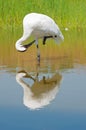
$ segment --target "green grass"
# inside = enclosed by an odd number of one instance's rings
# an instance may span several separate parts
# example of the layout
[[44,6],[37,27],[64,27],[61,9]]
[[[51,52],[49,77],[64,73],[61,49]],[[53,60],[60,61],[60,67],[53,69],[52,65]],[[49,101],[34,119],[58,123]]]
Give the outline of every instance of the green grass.
[[22,20],[23,18],[27,13],[34,12],[42,13],[48,15],[53,18],[60,27],[65,28],[65,27],[72,28],[80,28],[78,27],[85,28],[86,26],[86,0],[38,0],[6,0],[0,0],[0,28],[6,28],[4,29],[10,28],[14,29],[20,26],[21,28],[22,24]]

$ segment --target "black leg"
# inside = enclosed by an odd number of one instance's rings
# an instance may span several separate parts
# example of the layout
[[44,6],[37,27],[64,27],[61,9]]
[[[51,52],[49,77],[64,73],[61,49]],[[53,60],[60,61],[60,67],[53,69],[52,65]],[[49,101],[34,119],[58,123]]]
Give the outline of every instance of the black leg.
[[53,36],[44,36],[43,41],[43,45],[45,45],[46,40],[49,38],[53,38]]
[[37,49],[37,59],[39,65],[40,62],[40,52],[38,42],[38,40],[35,40],[36,45]]
[[36,45],[37,49],[37,59],[39,63],[40,61],[40,53],[38,44]]
[[43,40],[43,45],[45,45],[46,39],[48,38],[44,37]]

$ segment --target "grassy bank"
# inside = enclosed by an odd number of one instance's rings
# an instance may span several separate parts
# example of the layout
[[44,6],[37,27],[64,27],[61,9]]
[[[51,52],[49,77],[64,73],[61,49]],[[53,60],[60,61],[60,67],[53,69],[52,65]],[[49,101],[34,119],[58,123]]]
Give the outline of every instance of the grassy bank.
[[13,29],[20,26],[21,28],[22,24],[22,20],[23,18],[27,13],[34,12],[44,13],[44,14],[48,15],[53,18],[60,27],[64,28],[66,27],[70,28],[74,28],[81,27],[81,28],[86,27],[86,17],[85,19],[86,13],[86,0],[39,0],[41,1],[35,0],[5,0],[0,0],[0,28],[7,28],[9,27]]

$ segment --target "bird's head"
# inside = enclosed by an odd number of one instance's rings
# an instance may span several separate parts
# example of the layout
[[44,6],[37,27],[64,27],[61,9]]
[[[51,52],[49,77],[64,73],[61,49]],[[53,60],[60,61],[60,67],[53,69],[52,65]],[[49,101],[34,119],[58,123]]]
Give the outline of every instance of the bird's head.
[[16,42],[15,46],[17,50],[17,51],[24,52],[27,50],[27,49],[28,48],[23,45],[19,44],[19,42]]
[[60,43],[60,42],[64,41],[64,37],[62,33],[61,32],[57,32],[59,33],[55,34],[54,39],[56,42],[56,43]]

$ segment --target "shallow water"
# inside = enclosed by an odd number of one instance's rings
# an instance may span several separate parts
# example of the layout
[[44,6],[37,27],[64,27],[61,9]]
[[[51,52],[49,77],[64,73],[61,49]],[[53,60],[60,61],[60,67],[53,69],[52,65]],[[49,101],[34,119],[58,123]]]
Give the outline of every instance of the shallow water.
[[3,130],[11,129],[22,130],[26,129],[33,130],[58,130],[56,129],[63,130],[86,130],[86,56],[85,33],[79,32],[75,32],[64,32],[65,37],[65,42],[59,46],[55,45],[48,44],[54,41],[49,41],[46,46],[40,46],[41,50],[41,60],[40,64],[41,65],[37,64],[36,55],[36,51],[35,46],[31,47],[26,53],[21,54],[16,51],[14,45],[17,37],[14,34],[12,40],[11,33],[5,40],[2,36],[0,47],[0,129]]

